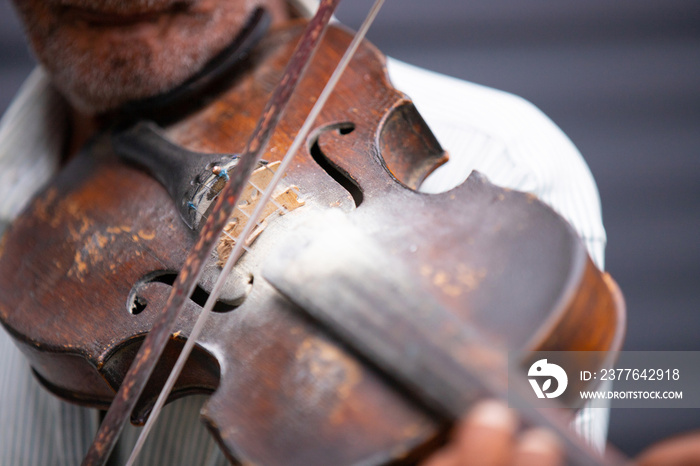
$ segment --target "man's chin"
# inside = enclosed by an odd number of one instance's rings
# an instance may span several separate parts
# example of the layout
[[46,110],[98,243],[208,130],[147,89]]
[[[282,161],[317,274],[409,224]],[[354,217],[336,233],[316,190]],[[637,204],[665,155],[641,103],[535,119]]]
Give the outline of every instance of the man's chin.
[[[75,109],[87,115],[94,115],[112,110],[130,101],[146,98],[169,90],[184,82],[208,61],[228,45],[259,3],[271,2],[275,0],[198,0],[185,9],[170,8],[161,10],[131,13],[127,15],[103,14],[91,10],[84,12],[76,8],[51,8],[41,0],[15,0],[25,18],[28,33],[37,57],[47,70],[57,89],[61,91]],[[82,3],[97,4],[97,0],[86,1]]]
[[56,86],[76,109],[87,114],[101,113],[118,107],[126,102],[151,96],[168,90],[183,82],[232,40],[231,32],[209,27],[209,22],[187,21],[181,21],[189,27],[177,28],[175,23],[164,27],[157,24],[144,23],[136,26],[89,28],[79,30],[69,27],[64,27],[54,33],[53,37],[36,48],[41,62],[46,66]]
[[[176,87],[185,81],[204,64],[192,59],[179,60],[175,59],[153,61],[146,63],[142,60],[132,60],[127,67],[108,67],[102,62],[90,67],[90,61],[76,61],[49,71],[53,84],[76,110],[86,115],[96,115],[116,109],[128,102],[150,97],[167,91]],[[120,59],[115,63],[124,63]]]
[[79,70],[74,73],[65,68],[56,73],[50,72],[53,83],[59,91],[78,112],[88,115],[96,115],[116,109],[126,103],[159,94],[175,87],[186,80],[193,72],[188,68],[180,67],[177,74],[159,75],[154,70],[142,69],[128,76],[118,76],[96,69],[87,73],[83,70]]

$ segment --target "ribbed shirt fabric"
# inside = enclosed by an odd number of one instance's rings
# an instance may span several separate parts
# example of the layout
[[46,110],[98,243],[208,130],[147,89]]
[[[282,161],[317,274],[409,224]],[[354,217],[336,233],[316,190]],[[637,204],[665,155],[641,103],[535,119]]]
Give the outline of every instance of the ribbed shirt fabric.
[[[602,224],[598,192],[589,170],[576,148],[557,126],[530,103],[510,94],[436,74],[390,59],[387,67],[395,86],[409,95],[451,158],[425,181],[421,189],[427,192],[444,191],[463,182],[472,170],[478,170],[496,184],[534,194],[568,220],[583,239],[595,263],[602,269],[606,237]],[[65,403],[42,389],[32,375],[29,366],[3,328],[0,333],[0,464],[17,466],[78,465],[89,446],[99,423],[97,411]],[[30,76],[0,122],[0,234],[37,190],[55,173],[66,132],[68,115],[66,104],[51,86],[43,70],[37,68]],[[198,412],[206,397],[194,395],[167,405],[139,460],[141,465],[226,465],[223,455],[198,419]],[[598,448],[603,448],[607,431],[608,409],[591,408],[580,411],[575,423],[576,430]],[[119,443],[119,465],[125,461],[139,429],[129,426]]]

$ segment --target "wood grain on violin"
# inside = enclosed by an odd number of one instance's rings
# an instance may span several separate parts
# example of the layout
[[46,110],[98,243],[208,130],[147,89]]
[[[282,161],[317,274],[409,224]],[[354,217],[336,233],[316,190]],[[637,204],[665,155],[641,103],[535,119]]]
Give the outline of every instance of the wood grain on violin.
[[[619,292],[591,263],[580,240],[566,222],[532,196],[497,188],[477,173],[450,192],[430,196],[415,190],[424,178],[445,160],[445,154],[407,97],[390,87],[381,54],[368,43],[357,54],[284,181],[298,192],[295,208],[271,217],[237,266],[216,313],[209,323],[171,397],[175,398],[198,392],[212,393],[202,415],[231,460],[267,464],[328,464],[379,463],[416,457],[443,431],[449,419],[427,408],[284,297],[260,273],[264,264],[274,263],[284,239],[330,210],[339,212],[380,247],[381,252],[403,264],[417,282],[460,321],[480,331],[499,348],[546,350],[618,350],[624,317]],[[28,207],[5,236],[0,250],[0,316],[46,387],[68,400],[103,408],[111,401],[138,347],[167,298],[172,282],[194,240],[167,191],[139,168],[121,162],[114,152],[110,133],[97,136]],[[165,129],[170,140],[195,152],[240,153],[302,30],[301,23],[271,32],[248,58],[226,92]],[[352,35],[337,27],[330,29],[264,158],[271,163],[281,158]],[[188,304],[164,358],[142,398],[133,419],[143,422],[213,282],[207,274]],[[308,277],[324,273],[323,262]],[[215,271],[219,257],[212,257],[209,268]],[[352,241],[340,245],[352,252]]]

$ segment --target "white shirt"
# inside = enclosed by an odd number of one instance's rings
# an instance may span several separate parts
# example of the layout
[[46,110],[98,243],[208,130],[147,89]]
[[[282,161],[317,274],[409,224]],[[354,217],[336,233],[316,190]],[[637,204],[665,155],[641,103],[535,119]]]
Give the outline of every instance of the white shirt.
[[[388,69],[394,85],[409,95],[451,158],[425,181],[421,189],[427,192],[444,191],[464,181],[472,170],[480,171],[496,184],[534,194],[568,220],[583,239],[595,263],[602,269],[606,237],[602,224],[598,192],[589,170],[576,148],[557,126],[530,103],[510,94],[423,70],[389,59]],[[96,411],[62,402],[41,388],[32,375],[29,367],[4,330],[0,332],[0,465],[72,465],[80,463],[99,425]],[[33,195],[55,172],[67,127],[67,109],[41,69],[35,69],[0,122],[0,234]],[[167,406],[139,459],[139,464],[205,465],[226,464],[223,456],[201,423],[195,421],[204,396],[181,399]],[[581,410],[575,425],[577,431],[600,449],[604,445],[607,432],[608,409],[591,408]],[[128,427],[119,445],[125,452],[134,443],[138,429]],[[173,435],[170,426],[189,425],[188,431]]]

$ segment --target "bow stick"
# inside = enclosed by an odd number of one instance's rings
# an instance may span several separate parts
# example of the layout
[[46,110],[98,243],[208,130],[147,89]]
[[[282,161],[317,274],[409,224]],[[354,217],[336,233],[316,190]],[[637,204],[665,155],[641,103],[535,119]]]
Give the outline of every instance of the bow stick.
[[241,193],[250,175],[260,160],[274,130],[302,74],[306,68],[340,0],[323,0],[314,16],[309,23],[286,68],[281,80],[264,110],[240,160],[239,165],[220,194],[211,213],[203,227],[196,243],[188,255],[171,291],[164,309],[140,348],[113,401],[82,464],[86,466],[101,466],[106,463],[127,420],[134,408],[174,329],[174,325],[186,301],[194,290],[201,276],[204,263],[212,252],[219,236],[236,206]]
[[[286,172],[298,150],[310,131],[312,126],[370,27],[385,0],[375,0],[374,4],[325,86],[288,149],[266,190],[261,195],[244,229],[238,238],[206,302],[189,335],[188,339],[179,356],[169,376],[139,437],[126,466],[133,465],[139,452],[142,448],[149,433],[187,361],[196,341],[212,311],[225,283],[226,279],[241,256],[257,222],[271,198],[272,194]],[[234,161],[227,169],[237,165]]]

